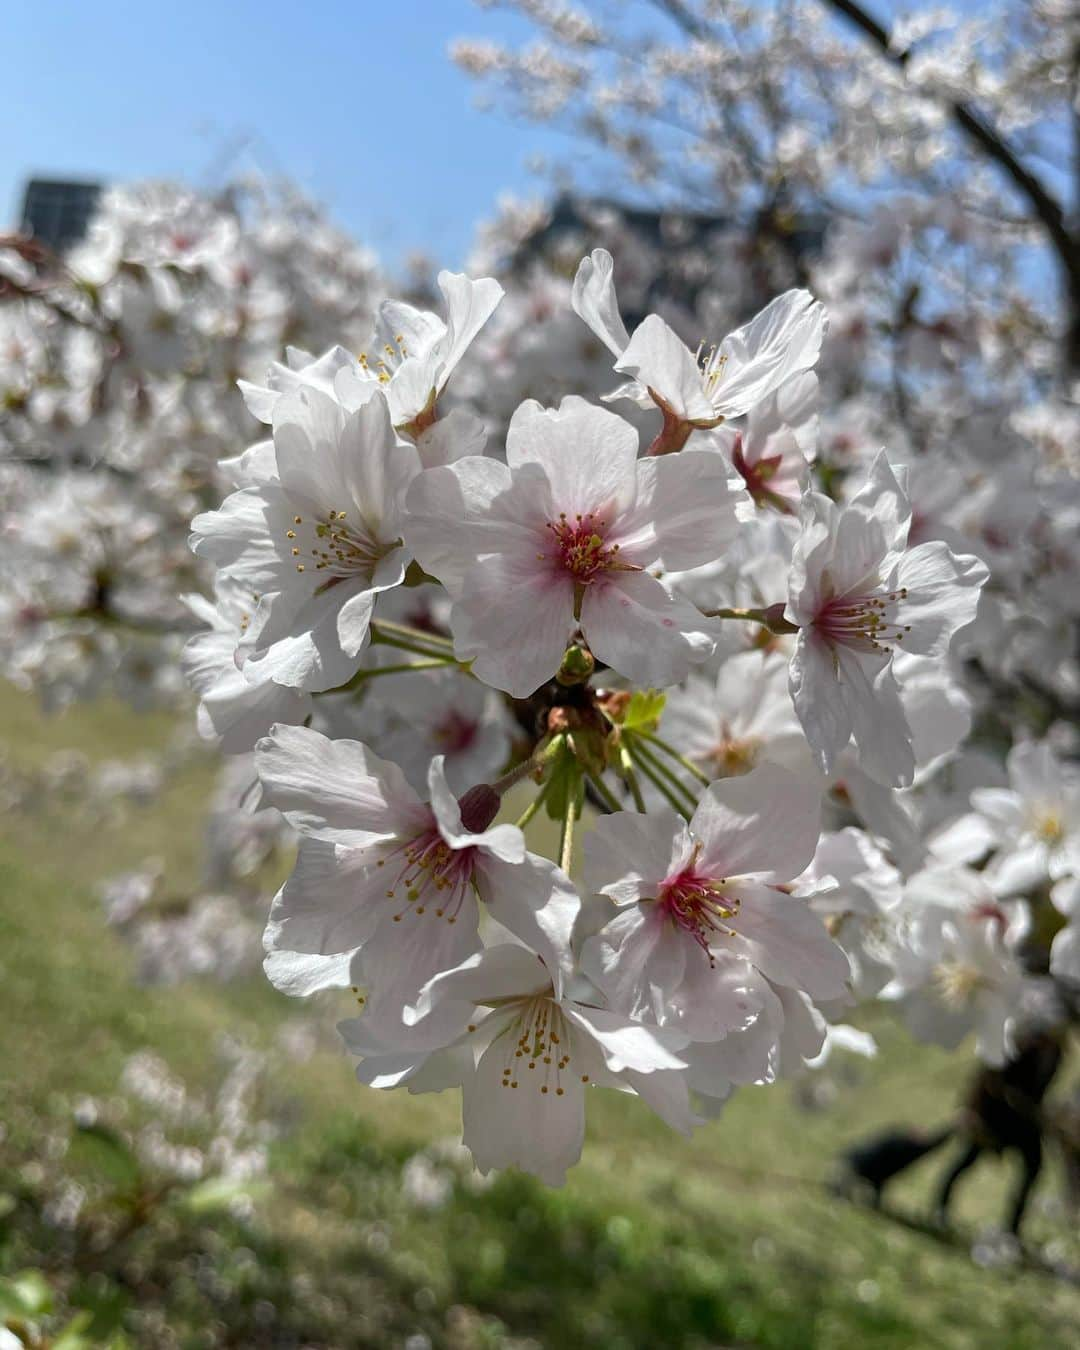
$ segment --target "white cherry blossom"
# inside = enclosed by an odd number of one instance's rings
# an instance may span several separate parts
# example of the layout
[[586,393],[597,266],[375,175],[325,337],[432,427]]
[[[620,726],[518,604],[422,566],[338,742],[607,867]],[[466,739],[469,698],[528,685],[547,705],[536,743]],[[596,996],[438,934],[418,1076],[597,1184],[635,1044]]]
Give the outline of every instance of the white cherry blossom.
[[219,510],[195,517],[191,546],[196,555],[214,562],[248,590],[254,610],[240,650],[244,676],[254,683],[266,680],[309,692],[334,688],[348,681],[358,668],[377,594],[401,583],[409,557],[402,545],[402,504],[406,488],[421,469],[414,447],[397,441],[384,397],[378,396],[351,414],[317,388],[303,387],[282,395],[273,408],[275,474],[228,497]]
[[579,1160],[584,1139],[586,1093],[596,1086],[634,1090],[670,1124],[688,1134],[693,1124],[679,1050],[685,1037],[641,1025],[588,1001],[559,995],[543,962],[521,946],[503,944],[477,953],[458,966],[434,977],[424,988],[395,1046],[373,1034],[366,1015],[340,1026],[348,1048],[362,1057],[358,1077],[374,1086],[408,1085],[415,1092],[461,1083],[464,1140],[480,1172],[514,1166],[534,1174],[553,1187],[564,1184],[566,1170]]
[[895,975],[883,996],[898,1000],[904,1017],[915,1036],[953,1049],[970,1032],[976,1035],[978,1055],[990,1064],[1002,1064],[1011,1050],[1012,1022],[1018,1007],[1023,981],[1022,972],[1010,948],[1010,930],[1023,921],[1002,909],[983,877],[965,868],[931,868],[911,879],[904,891],[908,922],[899,932],[894,957]]
[[241,583],[224,573],[217,580],[214,604],[197,595],[183,597],[195,616],[208,627],[187,641],[181,660],[186,677],[200,697],[197,717],[200,733],[207,738],[217,737],[227,755],[245,752],[276,723],[300,724],[311,714],[312,698],[299,690],[265,680],[253,685],[237,666],[236,653],[245,636],[255,605]]
[[631,399],[642,406],[655,406],[665,415],[665,429],[653,452],[680,450],[694,430],[710,429],[750,411],[792,377],[814,367],[826,328],[825,308],[804,290],[792,290],[778,297],[748,323],[712,346],[703,341],[693,353],[660,315],[649,314],[629,337],[619,313],[613,278],[613,259],[605,250],[596,250],[580,264],[572,293],[575,310],[616,357],[615,370],[632,378],[607,397]]
[[722,662],[713,681],[696,672],[668,694],[661,726],[664,735],[709,777],[722,778],[748,772],[761,762],[810,767],[806,744],[788,692],[788,662],[782,653],[775,651],[745,651],[734,654]]
[[953,634],[972,621],[988,569],[975,557],[955,554],[940,540],[904,548],[910,520],[909,503],[883,452],[875,460],[864,486],[843,508],[816,491],[805,494],[800,533],[794,552],[785,618],[799,629],[790,675],[791,695],[808,741],[822,772],[831,773],[838,755],[854,737],[861,766],[871,778],[893,788],[911,784],[915,765],[912,738],[890,661],[895,649],[944,660]]
[[507,439],[507,464],[473,456],[423,473],[408,496],[407,542],[427,571],[440,579],[454,599],[451,621],[457,654],[487,683],[523,698],[555,674],[571,636],[579,626],[595,657],[641,684],[668,685],[684,677],[691,663],[705,659],[713,648],[708,624],[694,608],[672,596],[648,570],[660,562],[675,569],[696,566],[723,549],[735,526],[724,463],[712,453],[688,453],[663,461],[637,460],[637,433],[617,415],[568,396],[556,411],[527,402],[514,413]]
[[491,825],[500,801],[492,789],[478,785],[458,800],[447,788],[441,755],[432,760],[428,776],[429,802],[421,801],[396,765],[380,759],[359,741],[330,740],[313,730],[280,726],[256,746],[256,761],[265,802],[279,809],[302,836],[295,870],[274,901],[267,930],[267,973],[286,992],[305,994],[326,986],[363,982],[371,991],[371,1011],[393,1022],[429,979],[459,963],[479,948],[479,900],[493,919],[546,957],[554,979],[559,983],[570,966],[569,938],[580,902],[572,884],[552,862],[527,852],[522,831],[509,824]]
[[869,834],[849,826],[837,832],[822,835],[811,865],[798,881],[798,889],[807,888],[811,909],[823,919],[829,932],[848,957],[853,991],[859,999],[873,998],[889,981],[893,973],[892,953],[895,916],[902,899],[902,878]]
[[583,949],[583,969],[621,1013],[662,1026],[677,1027],[695,1041],[717,1041],[750,1028],[764,1008],[756,972],[774,984],[827,1000],[845,996],[849,963],[803,897],[790,894],[787,886],[811,861],[820,826],[820,798],[816,782],[765,763],[747,775],[712,784],[688,824],[670,810],[651,811],[645,818],[629,812],[602,817],[585,842],[587,888],[613,900],[619,911]]
[[755,510],[773,510],[785,515],[797,515],[809,474],[809,462],[816,450],[819,383],[813,371],[807,371],[786,381],[781,387],[751,410],[744,429],[716,428],[713,439],[730,455],[734,469],[741,478]]
[[446,304],[446,320],[401,301],[387,300],[379,308],[369,349],[335,375],[335,389],[343,404],[351,410],[361,406],[378,391],[385,391],[394,427],[415,437],[435,421],[435,402],[470,345],[503,297],[503,288],[492,278],[473,279],[443,270],[436,278]]
[[1047,742],[1026,742],[1014,746],[1006,760],[1010,786],[977,788],[971,795],[971,803],[982,822],[970,821],[986,848],[993,847],[996,853],[988,872],[993,886],[1000,895],[1020,894],[1045,882],[1080,877],[1080,774],[1061,761]]

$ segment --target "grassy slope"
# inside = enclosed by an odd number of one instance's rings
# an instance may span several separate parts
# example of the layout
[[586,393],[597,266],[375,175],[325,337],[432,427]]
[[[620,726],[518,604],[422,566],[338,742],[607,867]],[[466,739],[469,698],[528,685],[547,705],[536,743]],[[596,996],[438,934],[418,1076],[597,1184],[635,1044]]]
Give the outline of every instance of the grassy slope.
[[[969,1061],[914,1046],[883,1017],[872,1019],[885,1051],[874,1064],[856,1066],[828,1111],[801,1110],[792,1088],[743,1091],[720,1119],[686,1142],[672,1135],[635,1102],[596,1093],[584,1162],[557,1193],[510,1174],[483,1191],[460,1185],[444,1208],[425,1213],[403,1203],[396,1183],[403,1160],[456,1127],[454,1099],[367,1092],[355,1087],[346,1060],[326,1051],[291,1069],[282,1091],[304,1103],[299,1123],[277,1154],[274,1191],[256,1222],[289,1263],[335,1285],[348,1314],[332,1344],[390,1344],[414,1324],[447,1346],[500,1344],[503,1331],[553,1347],[753,1344],[776,1346],[1072,1346],[1080,1339],[1080,1291],[1036,1275],[983,1272],[961,1251],[835,1201],[814,1185],[789,1185],[783,1177],[820,1179],[840,1144],[890,1120],[934,1123],[949,1113]],[[78,1094],[110,1092],[126,1054],[150,1044],[194,1084],[208,1076],[206,1045],[223,1028],[265,1045],[296,1009],[257,979],[228,986],[193,984],[174,991],[133,987],[128,952],[102,924],[93,881],[154,854],[167,858],[179,887],[198,876],[201,808],[212,778],[205,765],[184,771],[152,809],[133,812],[123,828],[96,829],[64,815],[0,817],[0,1114],[8,1124],[7,1149],[25,1157],[45,1122],[63,1120]],[[17,766],[40,763],[51,751],[75,745],[91,758],[130,756],[169,737],[170,724],[107,705],[45,721],[28,700],[6,693],[0,699],[0,743]],[[1001,1213],[1005,1169],[987,1164],[961,1191],[958,1217],[970,1225]],[[921,1204],[941,1162],[920,1167],[898,1198]],[[327,1004],[328,1020],[348,1010]],[[1039,1217],[1032,1234],[1050,1231]]]

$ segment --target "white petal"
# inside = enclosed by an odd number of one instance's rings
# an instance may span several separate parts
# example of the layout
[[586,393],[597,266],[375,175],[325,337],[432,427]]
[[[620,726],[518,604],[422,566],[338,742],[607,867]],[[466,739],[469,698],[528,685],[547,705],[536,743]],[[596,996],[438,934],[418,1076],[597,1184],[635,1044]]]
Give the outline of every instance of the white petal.
[[266,804],[276,806],[300,832],[350,844],[389,838],[399,834],[408,837],[430,819],[427,811],[396,765],[380,759],[361,743],[347,740],[332,740],[308,728],[277,726],[256,747],[256,763]]
[[752,874],[771,881],[788,882],[803,872],[813,858],[820,834],[821,789],[818,781],[765,762],[746,775],[715,782],[704,792],[690,825],[691,834],[704,845],[697,869],[715,876],[738,877]]
[[437,389],[441,392],[451,374],[480,330],[497,307],[504,295],[503,287],[492,277],[474,280],[463,274],[457,274],[444,270],[438,274],[437,283],[445,298],[447,309],[446,337],[440,345],[441,362]]
[[421,989],[406,1019],[411,1025],[427,1017],[444,1003],[472,1007],[486,1001],[503,1000],[551,990],[551,977],[543,963],[534,953],[514,943],[502,943],[473,953],[456,966],[438,973]]
[[542,957],[554,981],[556,995],[561,994],[562,982],[572,971],[571,935],[580,909],[580,898],[569,879],[553,862],[529,853],[523,860],[515,863],[490,855],[477,860],[477,883],[480,896],[492,917],[511,933]]
[[829,936],[822,922],[810,909],[806,900],[754,883],[743,883],[736,893],[740,901],[739,913],[728,921],[739,937],[726,939],[720,945],[747,958],[775,983],[801,990],[814,998],[827,999],[844,997],[850,972],[846,955]]
[[677,986],[669,990],[667,997],[670,1009],[664,1020],[666,1025],[677,1027],[697,1042],[708,1042],[731,1037],[739,1039],[760,1019],[762,1007],[761,981],[747,961],[736,958],[721,950],[715,950],[711,957],[688,933],[678,932],[678,938],[685,955],[684,974]]
[[781,985],[775,991],[784,1011],[783,1026],[780,1044],[782,1070],[786,1074],[800,1071],[806,1061],[812,1060],[820,1054],[826,1038],[827,1025],[822,1015],[804,993]]
[[352,954],[348,952],[327,956],[316,954],[271,950],[264,959],[264,970],[271,984],[280,992],[293,997],[307,997],[322,990],[346,988],[352,984],[351,968]]
[[1050,972],[1054,977],[1076,983],[1080,983],[1080,924],[1070,923],[1057,934],[1052,942],[1050,956]]
[[832,648],[811,629],[800,629],[790,663],[789,686],[793,703],[809,745],[822,772],[831,775],[837,757],[851,739],[852,713],[839,684],[836,659]]
[[687,570],[713,561],[731,545],[738,527],[735,512],[735,499],[729,489],[729,469],[722,457],[712,452],[685,450],[681,453],[637,461],[637,498],[634,511],[620,523],[618,533],[610,536],[610,542],[618,542],[624,559],[646,566],[661,558],[667,570]]
[[663,806],[647,813],[619,812],[599,817],[584,839],[584,873],[587,886],[591,892],[607,895],[620,904],[627,904],[643,898],[655,898],[661,882],[689,856],[691,844],[685,822],[670,808]]
[[685,1068],[685,1063],[676,1053],[688,1040],[685,1036],[658,1028],[644,1026],[610,1011],[578,1004],[563,1004],[562,1015],[598,1044],[607,1069],[617,1073],[627,1068],[645,1074],[655,1071]]
[[610,403],[620,401],[631,401],[644,411],[655,410],[656,405],[647,388],[637,380],[629,380],[620,384],[613,390],[600,396],[603,403]]
[[378,357],[382,355],[386,346],[403,347],[408,354],[422,360],[447,336],[447,323],[437,315],[400,300],[388,298],[379,305],[373,336],[378,352],[371,355]]
[[553,676],[559,667],[573,628],[573,585],[570,577],[540,570],[532,559],[503,555],[482,562],[468,574],[462,597],[450,612],[457,658],[473,661],[473,673],[486,683],[519,698],[527,697]]
[[956,555],[942,541],[932,541],[919,545],[905,554],[898,568],[897,581],[908,590],[907,598],[898,605],[897,622],[911,629],[902,636],[904,651],[942,659],[946,655],[952,635],[973,621],[978,604],[980,591],[989,576],[987,567],[974,555]]
[[638,435],[635,429],[618,415],[575,396],[564,397],[558,409],[546,409],[532,399],[521,404],[514,413],[507,432],[507,462],[514,471],[529,463],[540,466],[552,486],[554,504],[569,516],[593,513],[609,524],[633,503],[636,487],[635,469],[638,452]]
[[585,1114],[584,1089],[579,1072],[563,1074],[561,1096],[549,1085],[548,1093],[540,1093],[541,1083],[523,1077],[516,1089],[503,1085],[503,1068],[513,1063],[513,1047],[504,1039],[495,1041],[481,1057],[473,1077],[463,1084],[462,1106],[463,1140],[472,1153],[477,1167],[483,1174],[494,1168],[517,1167],[538,1177],[549,1186],[562,1186],[567,1169],[579,1160],[584,1139]]
[[879,524],[886,547],[891,551],[902,549],[906,542],[911,520],[911,503],[885,451],[881,449],[875,457],[866,475],[865,482],[850,500],[848,507],[867,517],[871,517]]
[[617,358],[621,356],[630,341],[619,311],[613,276],[613,258],[607,250],[597,249],[580,262],[572,287],[571,304],[574,311]]
[[314,389],[302,387],[280,397],[274,409],[274,440],[278,469],[282,485],[293,499],[317,507],[334,505],[338,499],[347,500],[346,488],[340,473],[339,445],[345,420],[344,410],[336,400]]
[[496,500],[509,489],[511,481],[509,468],[495,460],[471,455],[450,465],[424,470],[410,486],[406,500],[405,537],[409,547],[426,571],[440,579],[453,595],[459,591],[466,573],[475,563],[478,556],[497,551],[518,538],[522,528],[514,521],[505,521],[495,508]]
[[604,994],[608,1002],[615,1010],[628,1017],[662,1026],[679,1026],[679,1012],[672,1000],[673,993],[681,987],[688,957],[693,955],[655,904],[648,902],[623,908],[594,936],[585,942],[582,953],[582,970]]
[[[347,417],[342,428],[339,446],[339,474],[348,498],[348,522],[362,524],[373,540],[387,548],[400,536],[402,509],[407,488],[421,470],[419,455],[414,447],[401,443],[394,433],[386,400],[380,396]],[[335,509],[345,510],[344,502]]]
[[620,373],[627,373],[655,394],[676,416],[685,421],[715,422],[716,412],[705,392],[703,375],[692,353],[664,320],[652,313],[639,324],[615,367]]
[[333,955],[354,953],[372,936],[387,910],[386,882],[374,856],[366,848],[344,849],[322,839],[302,838],[293,872],[274,898],[264,939],[265,950],[308,954]]
[[708,623],[694,606],[670,594],[658,580],[645,572],[611,572],[587,587],[582,609],[582,627],[593,654],[631,681],[642,686],[665,687],[685,679],[691,665],[706,660],[716,646]]
[[[245,677],[254,684],[268,679],[285,686],[314,693],[338,688],[349,681],[358,669],[360,650],[366,645],[368,633],[367,619],[375,598],[365,577],[359,575],[331,581],[326,588],[314,587],[303,579],[286,591],[264,598],[259,613],[264,615],[243,665]],[[400,562],[393,576],[398,580],[403,574]]]
[[1080,913],[1080,878],[1070,877],[1057,880],[1051,890],[1051,899],[1054,906],[1060,914],[1070,918]]
[[245,753],[276,723],[301,724],[311,712],[310,695],[269,682],[253,686],[236,667],[234,657],[235,641],[229,634],[211,630],[191,638],[182,652],[181,665],[187,679],[202,696],[201,708],[213,734],[219,738],[222,750],[227,754]]
[[1021,796],[1029,801],[1060,800],[1063,794],[1063,784],[1060,764],[1049,742],[1026,741],[1015,745],[1009,752],[1007,763],[1010,783]]
[[278,485],[271,484],[260,487],[244,488],[227,496],[218,510],[199,514],[193,519],[189,545],[193,553],[226,572],[255,594],[262,594],[278,588],[287,574],[287,567],[272,536],[270,519],[277,508],[283,519],[288,508]]
[[696,1126],[704,1122],[691,1109],[686,1071],[659,1070],[645,1075],[629,1069],[622,1072],[621,1079],[631,1085],[638,1096],[667,1124],[688,1138]]
[[806,291],[793,289],[776,298],[748,323],[728,336],[721,345],[719,354],[728,358],[713,399],[726,417],[741,415],[760,402],[793,375],[810,368],[816,363],[827,326],[826,309]]
[[456,407],[423,431],[416,439],[416,447],[422,468],[426,469],[449,464],[466,457],[483,455],[487,439],[487,429],[484,422],[464,408]]
[[860,766],[870,777],[888,787],[897,788],[910,786],[914,776],[915,762],[910,730],[891,666],[885,661],[870,679],[867,668],[871,661],[841,647],[838,653],[840,683],[852,720],[852,733],[858,747]]
[[932,835],[929,846],[934,856],[947,863],[975,863],[999,843],[999,834],[990,821],[980,814],[971,812],[953,821]]
[[431,905],[397,904],[388,900],[378,928],[358,952],[354,966],[360,977],[356,982],[368,987],[368,1013],[382,1029],[403,1022],[406,1008],[415,1006],[421,990],[437,975],[455,968],[479,949],[478,906],[472,892],[465,895],[452,924]]
[[[337,640],[342,651],[349,658],[356,658],[367,644],[370,636],[370,623],[377,598],[377,592],[365,590],[351,596],[338,610],[335,622]],[[404,572],[403,567],[399,572],[403,578]]]

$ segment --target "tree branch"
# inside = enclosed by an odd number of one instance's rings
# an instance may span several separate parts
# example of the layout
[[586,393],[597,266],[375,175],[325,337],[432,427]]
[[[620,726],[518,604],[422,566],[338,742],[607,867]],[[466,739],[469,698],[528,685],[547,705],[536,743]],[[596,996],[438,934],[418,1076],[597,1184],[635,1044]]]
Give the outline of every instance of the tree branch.
[[[1080,240],[1069,229],[1062,206],[1037,177],[1026,168],[1013,148],[982,114],[967,103],[948,100],[947,105],[954,122],[973,144],[1003,171],[1030,206],[1035,216],[1044,228],[1066,274],[1072,311],[1069,339],[1069,362],[1074,370],[1080,367]],[[855,0],[821,0],[825,4],[844,16],[877,46],[886,59],[902,70],[908,65],[911,55],[910,49],[896,51],[891,45],[889,32]]]

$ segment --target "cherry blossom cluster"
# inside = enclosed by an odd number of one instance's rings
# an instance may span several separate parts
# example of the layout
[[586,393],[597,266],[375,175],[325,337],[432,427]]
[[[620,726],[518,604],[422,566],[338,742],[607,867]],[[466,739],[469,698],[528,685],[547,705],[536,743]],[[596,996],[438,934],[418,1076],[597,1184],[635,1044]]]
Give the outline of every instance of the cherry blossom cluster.
[[[720,341],[689,346],[659,312],[627,328],[616,292],[613,256],[601,248],[581,259],[568,298],[578,323],[607,354],[607,375],[592,395],[518,404],[495,443],[468,400],[445,411],[440,400],[504,295],[495,279],[440,273],[441,313],[386,300],[362,349],[291,360],[242,392],[269,434],[234,462],[234,492],[193,521],[192,551],[215,567],[215,599],[200,606],[209,626],[187,644],[183,663],[200,696],[200,722],[232,754],[253,750],[263,806],[278,809],[299,837],[295,867],[273,902],[264,939],[268,977],[289,995],[347,989],[361,1010],[340,1028],[365,1084],[416,1092],[461,1086],[464,1140],[481,1170],[516,1164],[557,1185],[581,1152],[588,1090],[605,1086],[636,1094],[680,1131],[715,1112],[738,1084],[769,1082],[822,1057],[856,994],[919,997],[913,968],[926,935],[911,935],[898,857],[860,828],[823,832],[823,810],[864,799],[876,833],[913,826],[901,799],[931,762],[948,760],[970,723],[950,665],[957,638],[969,642],[987,566],[939,538],[913,540],[907,470],[880,450],[832,496],[811,475],[819,440],[817,363],[828,326],[825,308],[803,289],[790,289]],[[981,948],[972,943],[928,961],[926,978],[959,1016],[982,998]],[[538,850],[532,820],[550,820],[551,857]]]
[[[209,813],[204,884],[186,899],[154,858],[101,887],[107,920],[132,941],[141,979],[232,978],[257,963],[266,874],[295,846],[296,866],[274,901],[265,937],[267,974],[286,993],[344,998],[355,1015],[341,1028],[366,1084],[463,1089],[465,1140],[482,1169],[517,1163],[556,1184],[580,1152],[588,1088],[637,1093],[679,1130],[715,1112],[737,1085],[771,1082],[861,1040],[844,1021],[859,1000],[889,999],[919,1037],[952,1045],[972,1031],[983,1058],[1001,1061],[1046,981],[1078,982],[1073,904],[1078,524],[1076,412],[1051,385],[1056,334],[1010,281],[990,305],[955,265],[975,254],[1007,279],[1011,255],[968,202],[913,196],[807,236],[672,215],[658,238],[603,202],[582,203],[576,226],[553,234],[559,208],[508,206],[482,237],[475,276],[441,273],[428,301],[382,301],[371,261],[297,202],[218,202],[160,188],[112,194],[86,245],[59,261],[18,240],[5,251],[3,528],[17,562],[3,581],[5,672],[55,705],[111,689],[139,707],[198,694],[197,731],[229,756]],[[78,779],[100,804],[158,790],[120,771]]]
[[324,346],[333,338],[357,339],[380,290],[372,256],[332,228],[311,205],[291,194],[239,186],[212,198],[169,184],[107,191],[86,237],[61,257],[19,235],[0,240],[0,529],[9,566],[0,593],[0,669],[57,707],[111,687],[137,706],[175,703],[185,693],[177,662],[180,635],[190,623],[181,596],[202,586],[186,546],[187,523],[200,504],[218,500],[229,476],[222,463],[250,433],[247,415],[235,396],[236,378],[259,378],[288,344]]
[[[0,673],[52,710],[102,695],[116,696],[138,710],[166,706],[189,715],[190,695],[179,661],[185,637],[202,626],[209,576],[186,547],[191,515],[220,498],[232,480],[227,460],[250,436],[253,423],[236,391],[236,379],[258,380],[290,344],[320,349],[336,338],[359,344],[382,288],[374,258],[292,190],[241,182],[211,196],[172,184],[154,183],[106,191],[85,238],[61,256],[25,236],[0,237],[0,537],[7,562],[0,588]],[[246,809],[255,783],[249,757],[226,762],[219,787],[208,802],[205,877],[198,895],[180,896],[152,858],[145,859],[133,890],[124,876],[104,886],[106,918],[133,941],[141,978],[170,981],[191,973],[233,974],[257,962],[258,871],[290,832],[276,812]],[[5,810],[79,810],[95,819],[150,799],[177,766],[207,752],[192,730],[187,744],[180,733],[165,751],[131,767],[109,761],[92,770],[73,758],[51,765],[43,783],[0,767],[0,799]]]

